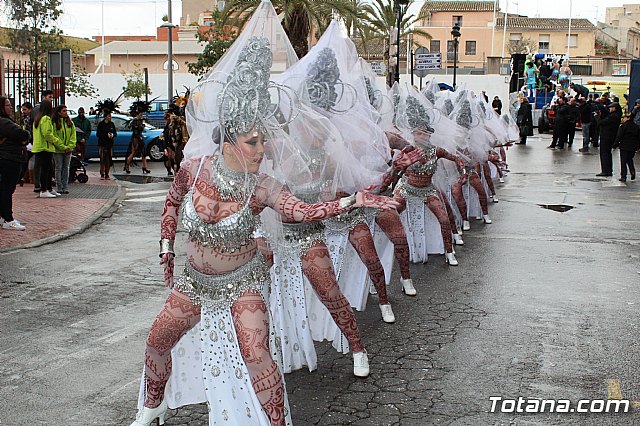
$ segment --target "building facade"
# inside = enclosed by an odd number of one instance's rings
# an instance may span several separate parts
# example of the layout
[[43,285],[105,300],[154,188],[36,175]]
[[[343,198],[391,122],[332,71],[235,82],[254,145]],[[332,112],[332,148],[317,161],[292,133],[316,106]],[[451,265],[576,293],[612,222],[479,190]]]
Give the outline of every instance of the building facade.
[[599,23],[599,27],[607,34],[618,40],[617,51],[623,56],[636,58],[640,57],[640,4],[625,4],[621,7],[611,7],[606,9],[605,22]]

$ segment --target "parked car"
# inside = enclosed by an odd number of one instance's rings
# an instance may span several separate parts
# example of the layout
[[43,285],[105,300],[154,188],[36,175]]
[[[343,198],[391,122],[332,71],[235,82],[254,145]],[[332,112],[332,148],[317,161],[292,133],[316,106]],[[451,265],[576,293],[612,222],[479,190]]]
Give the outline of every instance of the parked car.
[[150,106],[151,108],[149,113],[145,117],[147,122],[152,125],[159,128],[163,128],[165,125],[164,115],[165,111],[169,108],[169,101],[165,99],[157,99],[152,102]]
[[[130,125],[132,118],[125,115],[117,114],[112,114],[112,120],[116,128],[117,134],[113,148],[113,157],[125,157],[127,153],[131,139],[132,132]],[[145,147],[146,154],[154,161],[160,161],[164,160],[164,152],[160,138],[164,130],[155,127],[145,122],[145,129],[142,135]],[[98,151],[98,141],[96,132],[97,126],[102,117],[98,118],[95,116],[86,116],[91,121],[92,131],[86,146],[86,159],[99,158]]]
[[[538,133],[541,134],[548,132],[553,132],[555,121],[555,110],[548,104],[543,107],[542,112],[538,120]],[[578,116],[575,127],[576,131],[581,131],[582,127],[579,116]]]

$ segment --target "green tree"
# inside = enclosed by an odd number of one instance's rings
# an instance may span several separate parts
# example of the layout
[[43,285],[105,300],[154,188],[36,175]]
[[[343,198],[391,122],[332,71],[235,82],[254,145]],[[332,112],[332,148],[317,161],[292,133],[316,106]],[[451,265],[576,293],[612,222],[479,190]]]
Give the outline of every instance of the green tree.
[[237,33],[231,29],[226,29],[220,12],[216,10],[212,12],[212,20],[209,29],[205,32],[197,32],[196,37],[201,44],[205,43],[203,52],[197,55],[197,61],[192,63],[186,63],[190,73],[201,76],[207,73],[215,64],[237,38]]
[[121,72],[125,79],[125,85],[123,88],[123,95],[128,98],[134,98],[139,101],[143,96],[151,94],[151,91],[144,81],[143,71],[140,68],[140,64],[134,64],[134,71],[130,74],[123,71]]
[[[333,16],[343,18],[350,25],[359,23],[362,16],[361,8],[363,3],[359,0],[273,0],[272,3],[278,14],[283,14],[282,24],[294,49],[299,57],[305,56],[309,49],[309,37],[312,30],[316,30],[315,35],[320,35],[325,30]],[[262,0],[229,0],[222,15],[226,22],[239,28],[243,27]]]
[[74,63],[73,68],[73,72],[72,76],[65,79],[65,85],[66,93],[71,96],[95,98],[99,96],[98,90],[89,80],[88,74],[78,65]]
[[[16,30],[9,32],[10,49],[29,56],[36,75],[40,64],[46,61],[45,55],[48,50],[58,50],[63,46],[62,33],[55,25],[57,20],[62,15],[62,0],[4,0],[3,4],[4,13],[8,18],[10,26]],[[34,90],[36,94],[39,90],[37,78]]]

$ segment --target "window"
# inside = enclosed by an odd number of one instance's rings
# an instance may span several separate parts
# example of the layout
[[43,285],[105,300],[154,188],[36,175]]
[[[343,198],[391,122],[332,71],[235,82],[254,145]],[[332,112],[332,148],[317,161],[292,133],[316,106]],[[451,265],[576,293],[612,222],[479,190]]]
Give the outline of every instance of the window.
[[522,38],[522,34],[520,33],[510,33],[509,38],[509,43],[511,46],[518,45]]
[[430,40],[430,52],[434,53],[438,53],[441,51],[440,48],[440,40]]
[[448,40],[447,43],[447,61],[454,61],[455,52],[454,51],[454,40]]
[[548,34],[540,34],[539,39],[539,44],[538,53],[543,54],[547,54],[549,53],[550,45],[550,35]]
[[452,26],[456,24],[458,24],[461,28],[462,26],[462,16],[453,16],[452,21]]
[[[574,34],[570,35],[569,37],[568,33],[566,38],[565,36],[565,41],[568,37],[569,41],[569,46],[564,46],[567,47],[577,47],[578,39],[578,35]],[[566,40],[565,43],[566,45]]]
[[466,41],[465,44],[465,55],[476,55],[476,41]]

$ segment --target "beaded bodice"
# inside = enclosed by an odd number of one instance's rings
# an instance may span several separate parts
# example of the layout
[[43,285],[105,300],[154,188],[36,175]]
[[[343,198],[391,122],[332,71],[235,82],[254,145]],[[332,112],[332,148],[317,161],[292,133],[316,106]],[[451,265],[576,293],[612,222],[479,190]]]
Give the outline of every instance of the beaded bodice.
[[438,159],[436,153],[437,148],[433,146],[424,149],[424,157],[427,162],[418,162],[413,164],[408,168],[411,173],[415,175],[426,176],[433,176],[437,169],[437,161]]

